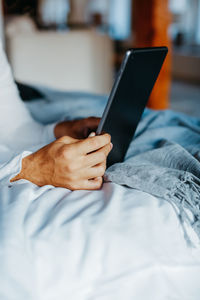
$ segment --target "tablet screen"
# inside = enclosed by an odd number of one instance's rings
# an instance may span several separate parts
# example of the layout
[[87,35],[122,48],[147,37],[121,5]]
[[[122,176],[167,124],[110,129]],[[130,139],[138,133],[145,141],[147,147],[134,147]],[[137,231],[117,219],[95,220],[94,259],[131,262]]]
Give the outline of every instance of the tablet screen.
[[106,107],[97,131],[97,134],[104,132],[111,134],[112,142],[114,146],[108,158],[108,165],[118,162],[122,162],[127,151],[129,145],[133,137],[144,110],[161,68],[168,51],[166,47],[158,47],[160,48],[155,48],[133,49],[128,51],[123,62],[117,78],[114,85]]

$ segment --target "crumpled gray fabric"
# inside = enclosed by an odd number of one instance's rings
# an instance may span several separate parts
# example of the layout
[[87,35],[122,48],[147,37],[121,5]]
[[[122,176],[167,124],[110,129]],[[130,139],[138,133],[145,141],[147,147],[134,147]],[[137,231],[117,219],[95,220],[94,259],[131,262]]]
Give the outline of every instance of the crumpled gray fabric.
[[[170,202],[176,210],[183,228],[187,242],[191,245],[193,245],[188,232],[186,222],[191,227],[200,239],[200,120],[183,114],[167,110],[165,111],[154,111],[146,109],[136,132],[135,138],[130,145],[127,154],[123,163],[113,165],[106,171],[105,180],[113,182],[146,192],[157,197],[164,199]],[[27,105],[35,119],[45,124],[54,121],[92,116],[101,116],[106,103],[106,97],[104,97],[83,93],[70,93],[60,92],[40,87],[40,91],[45,95],[44,99],[34,101],[27,103]]]
[[187,116],[169,111],[161,112],[149,112],[142,120],[139,126],[136,138],[131,144],[126,157],[125,162],[116,164],[110,167],[107,171],[105,177],[105,181],[110,181],[149,193],[154,196],[167,200],[176,208],[182,225],[187,242],[191,245],[193,245],[188,233],[186,223],[190,225],[200,239],[200,121]]

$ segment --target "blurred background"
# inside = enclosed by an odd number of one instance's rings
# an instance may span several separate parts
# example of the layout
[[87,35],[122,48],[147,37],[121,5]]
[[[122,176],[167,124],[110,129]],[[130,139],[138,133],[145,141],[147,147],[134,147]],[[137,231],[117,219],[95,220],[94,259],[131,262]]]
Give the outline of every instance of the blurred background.
[[65,91],[83,91],[100,94],[106,94],[110,92],[113,82],[121,63],[126,50],[133,47],[169,46],[169,54],[149,102],[149,107],[156,109],[170,108],[200,117],[200,0],[56,0],[29,0],[1,1],[0,33],[16,80],[24,83],[36,85],[45,85]]

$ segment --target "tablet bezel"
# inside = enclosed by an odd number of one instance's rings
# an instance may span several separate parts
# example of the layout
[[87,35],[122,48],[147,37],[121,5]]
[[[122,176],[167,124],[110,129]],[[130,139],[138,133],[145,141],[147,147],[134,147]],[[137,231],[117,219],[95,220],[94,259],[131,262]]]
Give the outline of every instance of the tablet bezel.
[[[110,114],[111,110],[110,110],[114,100],[118,93],[120,88],[120,83],[122,79],[123,81],[123,74],[125,74],[126,68],[131,61],[135,58],[134,54],[138,54],[148,52],[154,52],[154,54],[157,50],[158,52],[162,53],[164,59],[161,61],[160,65],[160,69],[158,73],[155,70],[156,74],[156,79],[151,89],[151,92],[156,82],[165,59],[168,52],[168,48],[166,47],[153,47],[149,48],[137,48],[131,49],[127,51],[122,63],[116,79],[111,92],[106,106],[104,111],[100,122],[96,132],[97,135],[103,134],[103,128],[107,125],[105,125],[107,121],[111,119],[107,119]],[[114,163],[112,159],[111,159],[113,150],[111,152],[108,157],[108,161],[113,162],[110,164],[111,163],[107,164],[110,165]],[[140,116],[136,125],[135,130],[135,132],[138,125],[141,118],[141,116]],[[143,110],[144,110],[148,101],[148,99],[151,93],[150,93],[145,102],[146,103]],[[123,155],[125,155],[122,157],[125,157],[127,150],[126,151]],[[134,133],[132,138],[134,138],[135,133]],[[114,162],[119,162],[123,160],[117,161]],[[137,69],[136,72],[137,74]]]

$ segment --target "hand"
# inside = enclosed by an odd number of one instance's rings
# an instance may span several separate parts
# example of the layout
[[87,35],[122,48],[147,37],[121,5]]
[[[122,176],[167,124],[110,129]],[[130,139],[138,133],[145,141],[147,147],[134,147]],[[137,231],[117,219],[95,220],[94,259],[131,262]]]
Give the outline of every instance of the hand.
[[100,188],[103,181],[102,176],[104,175],[106,167],[106,160],[108,155],[112,148],[110,141],[110,135],[104,134],[105,135],[91,137],[84,140],[79,140],[68,137],[63,137],[48,145],[36,152],[24,158],[22,162],[22,170],[16,177],[11,180],[12,182],[17,180],[24,179],[31,181],[39,186],[50,185],[67,188],[71,190],[95,190]]
[[54,130],[55,137],[58,138],[62,137],[63,136],[69,136],[73,138],[79,139],[83,139],[87,137],[92,131],[96,131],[97,128],[99,124],[100,120],[99,118],[91,117],[90,118],[82,119],[78,120],[61,122],[62,123],[57,124]]

